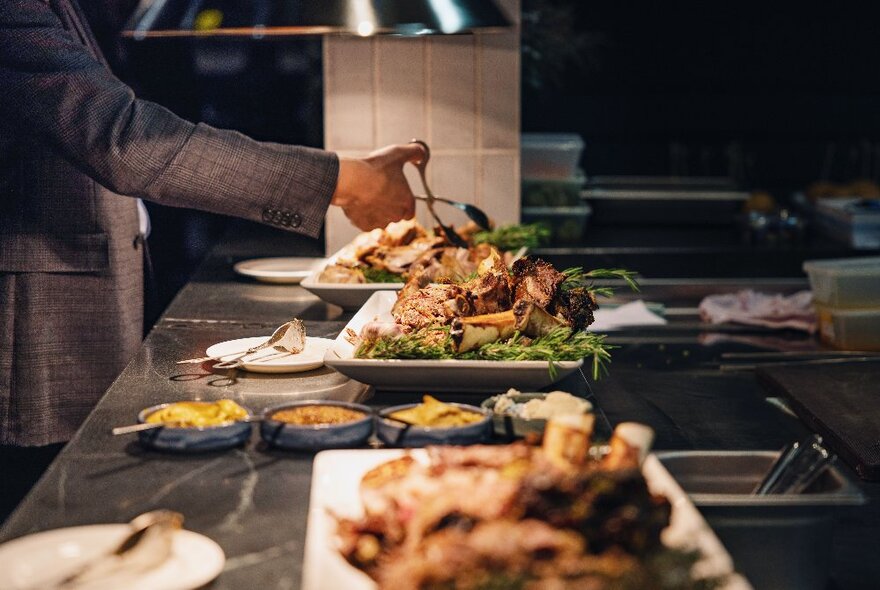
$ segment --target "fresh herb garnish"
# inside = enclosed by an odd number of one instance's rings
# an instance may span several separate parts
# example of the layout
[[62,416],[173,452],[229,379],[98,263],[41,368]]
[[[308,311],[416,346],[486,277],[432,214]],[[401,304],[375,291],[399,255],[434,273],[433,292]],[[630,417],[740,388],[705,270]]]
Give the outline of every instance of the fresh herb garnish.
[[400,283],[405,282],[403,277],[401,274],[393,273],[384,269],[378,269],[369,267],[361,269],[367,283]]
[[382,337],[374,342],[362,343],[356,350],[354,354],[355,358],[386,359],[450,359],[455,357],[454,349],[449,333],[449,326],[432,326],[414,331],[408,334],[394,337]]
[[448,326],[424,328],[398,337],[382,338],[369,346],[362,345],[355,353],[355,358],[388,359],[443,359],[509,361],[534,360],[549,361],[550,374],[555,377],[557,370],[556,363],[563,361],[575,361],[592,356],[592,372],[594,380],[606,373],[612,347],[604,342],[604,335],[581,331],[574,334],[569,327],[559,327],[544,336],[530,340],[518,333],[505,341],[487,343],[476,349],[460,354],[455,352]]
[[474,244],[487,243],[503,251],[514,251],[524,247],[534,249],[550,240],[551,230],[543,224],[517,224],[498,227],[490,231],[482,231],[474,234],[473,239]]
[[580,267],[573,267],[561,271],[565,278],[560,288],[565,291],[571,290],[577,288],[585,288],[597,296],[608,297],[613,296],[614,291],[614,287],[598,287],[594,285],[594,280],[599,279],[623,279],[631,289],[636,292],[640,291],[635,272],[622,269],[596,269],[586,272]]

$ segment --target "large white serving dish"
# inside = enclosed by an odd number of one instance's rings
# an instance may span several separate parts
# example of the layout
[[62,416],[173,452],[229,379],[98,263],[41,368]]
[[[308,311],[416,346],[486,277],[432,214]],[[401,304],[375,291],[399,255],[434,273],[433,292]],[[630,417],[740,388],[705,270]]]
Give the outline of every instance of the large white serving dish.
[[[375,590],[376,585],[367,575],[348,564],[337,551],[335,541],[335,523],[333,515],[358,519],[363,513],[359,493],[359,483],[364,473],[381,463],[398,457],[407,451],[399,450],[340,450],[321,452],[315,456],[306,536],[302,590],[323,590],[329,588],[344,588],[348,590]],[[665,495],[673,506],[670,525],[662,534],[663,543],[670,547],[699,548],[704,557],[696,564],[694,574],[700,577],[733,573],[732,559],[690,500],[654,455],[650,455],[644,463],[643,472],[652,492]],[[722,590],[748,590],[752,587],[742,576],[732,575]],[[418,461],[427,461],[425,450],[410,451]]]
[[319,282],[318,278],[323,270],[328,266],[334,265],[340,257],[348,259],[352,258],[353,246],[349,244],[330,256],[323,265],[314,269],[314,271],[301,282],[301,286],[324,301],[341,307],[346,310],[356,310],[363,306],[374,293],[381,291],[398,291],[404,287],[404,282],[382,283],[355,283],[351,284],[341,283]]
[[[362,307],[374,293],[384,291],[399,291],[405,286],[405,282],[375,283],[341,283],[321,282],[317,279],[325,268],[334,264],[339,258],[349,259],[353,257],[353,245],[349,244],[330,256],[325,263],[315,268],[299,285],[324,301],[341,307],[345,310],[356,310]],[[514,253],[514,259],[527,255],[527,249],[523,248]]]
[[446,391],[487,392],[499,393],[512,387],[525,391],[534,391],[558,381],[581,367],[584,360],[557,362],[555,375],[551,376],[549,362],[545,361],[421,360],[382,360],[354,358],[355,347],[346,339],[349,330],[358,335],[364,325],[373,320],[394,322],[390,312],[397,296],[395,292],[381,291],[372,295],[342,331],[324,357],[324,364],[353,379],[382,389],[395,390],[440,392]]
[[321,271],[315,271],[302,281],[299,285],[329,304],[337,305],[346,310],[355,310],[361,308],[374,293],[385,291],[396,292],[403,288],[404,283],[400,282],[394,283],[364,283],[356,284],[334,283],[324,283],[316,281]]

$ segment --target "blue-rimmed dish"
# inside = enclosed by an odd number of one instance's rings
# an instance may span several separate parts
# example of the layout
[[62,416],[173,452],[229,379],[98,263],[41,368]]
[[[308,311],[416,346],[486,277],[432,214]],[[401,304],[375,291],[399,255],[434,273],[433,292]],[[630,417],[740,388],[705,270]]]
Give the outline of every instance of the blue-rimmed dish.
[[420,404],[413,403],[386,408],[379,412],[376,422],[376,428],[377,438],[387,445],[402,447],[421,447],[431,445],[463,445],[478,444],[487,441],[491,434],[492,428],[492,416],[481,408],[471,405],[455,403],[449,404],[459,408],[482,416],[481,420],[466,425],[450,427],[427,427],[404,424],[389,417],[393,413],[415,407]]
[[[364,445],[372,434],[374,417],[372,409],[365,405],[348,402],[329,400],[306,400],[273,406],[264,411],[260,427],[261,438],[270,445],[287,449],[302,450],[315,450],[358,447]],[[364,414],[362,418],[340,423],[305,425],[282,421],[272,418],[281,411],[309,406],[331,406],[343,408]]]
[[[141,444],[147,447],[165,451],[180,452],[200,452],[220,450],[237,446],[243,444],[250,438],[252,429],[249,421],[252,417],[252,412],[247,408],[241,406],[247,413],[247,417],[243,420],[228,422],[214,426],[200,427],[163,427],[139,432],[138,436]],[[168,402],[144,409],[138,415],[138,422],[143,424],[148,416],[173,404]]]

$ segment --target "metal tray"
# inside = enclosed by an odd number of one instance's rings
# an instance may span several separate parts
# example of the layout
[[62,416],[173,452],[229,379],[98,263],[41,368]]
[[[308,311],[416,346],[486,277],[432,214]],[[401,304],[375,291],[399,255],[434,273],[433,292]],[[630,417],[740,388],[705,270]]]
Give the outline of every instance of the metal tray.
[[594,208],[591,222],[597,225],[620,224],[640,224],[651,225],[664,224],[689,225],[728,225],[734,223],[748,197],[748,193],[732,190],[665,187],[658,188],[636,187],[608,187],[587,185],[580,195]]
[[737,568],[758,588],[809,590],[825,589],[829,571],[832,535],[836,516],[848,507],[863,505],[866,499],[855,482],[835,465],[828,470],[802,495],[751,496],[752,491],[779,453],[771,451],[674,451],[657,453],[658,458],[687,493],[734,558]]

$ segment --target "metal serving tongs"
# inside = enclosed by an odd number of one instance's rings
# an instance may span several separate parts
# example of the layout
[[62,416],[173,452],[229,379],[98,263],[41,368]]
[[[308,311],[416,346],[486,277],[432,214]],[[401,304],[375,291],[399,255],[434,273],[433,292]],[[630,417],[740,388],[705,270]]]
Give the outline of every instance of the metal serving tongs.
[[756,495],[785,494],[798,494],[807,489],[835,460],[836,456],[825,448],[821,436],[814,434],[805,439],[788,445],[781,453],[752,493]]
[[416,196],[417,199],[424,200],[434,220],[440,227],[446,237],[453,245],[464,248],[468,247],[467,242],[450,226],[445,225],[440,219],[436,213],[433,206],[435,201],[439,201],[455,207],[462,211],[482,229],[491,230],[488,217],[482,210],[475,206],[470,204],[437,197],[433,193],[429,187],[426,177],[426,169],[430,156],[430,148],[423,140],[414,139],[410,142],[420,145],[424,151],[424,157],[414,164],[418,169],[426,196]]

